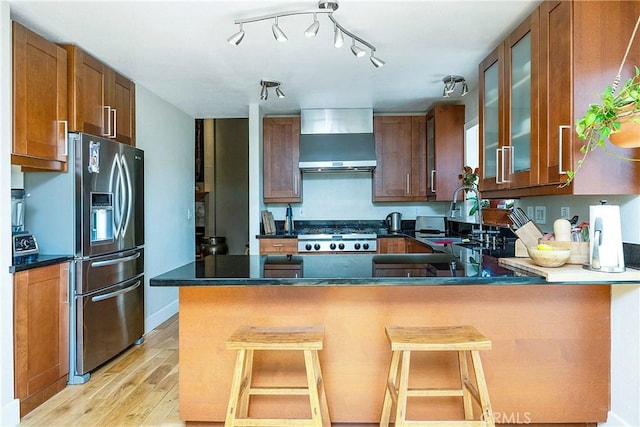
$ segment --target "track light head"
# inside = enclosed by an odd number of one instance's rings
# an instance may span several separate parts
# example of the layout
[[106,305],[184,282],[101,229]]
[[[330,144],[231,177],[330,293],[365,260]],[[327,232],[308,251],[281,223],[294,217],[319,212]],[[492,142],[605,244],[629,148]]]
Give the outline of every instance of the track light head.
[[276,15],[274,24],[272,26],[272,31],[275,39],[280,42],[285,42],[289,39],[288,38],[284,32],[282,31],[278,25],[278,18]]
[[337,49],[338,48],[342,47],[344,43],[344,37],[342,31],[336,26],[335,25],[334,34],[334,45]]
[[313,13],[313,17],[314,21],[313,22],[305,31],[305,36],[308,37],[314,37],[317,35],[319,28],[319,23],[317,19],[316,13]]
[[287,97],[286,96],[280,88],[280,86],[278,85],[275,90],[277,97],[282,99],[283,98]]
[[377,68],[380,68],[384,66],[385,65],[385,61],[375,56],[374,57],[375,49],[372,49],[371,51],[370,60],[373,65]]
[[465,80],[463,83],[461,94],[461,96],[466,96],[464,95],[468,94],[468,86]]
[[227,39],[228,43],[229,43],[236,46],[240,44],[243,39],[245,35],[245,31],[243,29],[243,24],[240,24],[240,30],[236,33],[235,33]]
[[364,57],[362,56],[366,55],[366,51],[355,44],[355,39],[353,39],[352,42],[351,50],[354,55],[355,56],[359,58],[360,57]]

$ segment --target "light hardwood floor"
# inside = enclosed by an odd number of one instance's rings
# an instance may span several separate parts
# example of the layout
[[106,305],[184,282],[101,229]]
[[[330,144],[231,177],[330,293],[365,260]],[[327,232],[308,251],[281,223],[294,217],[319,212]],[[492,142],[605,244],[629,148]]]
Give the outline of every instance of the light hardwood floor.
[[[112,427],[131,426],[192,427],[222,427],[224,423],[214,423],[186,422],[180,420],[178,401],[178,316],[176,315],[146,335],[144,343],[138,346],[134,346],[112,361],[94,372],[88,382],[82,385],[70,385],[30,413],[23,417],[19,425],[27,427],[92,427],[97,426]],[[378,424],[341,424],[333,423],[333,427],[374,427]]]
[[146,335],[144,344],[134,346],[112,361],[94,372],[86,384],[69,386],[27,415],[21,421],[19,426],[185,426],[184,422],[180,420],[178,410],[178,316],[176,315]]

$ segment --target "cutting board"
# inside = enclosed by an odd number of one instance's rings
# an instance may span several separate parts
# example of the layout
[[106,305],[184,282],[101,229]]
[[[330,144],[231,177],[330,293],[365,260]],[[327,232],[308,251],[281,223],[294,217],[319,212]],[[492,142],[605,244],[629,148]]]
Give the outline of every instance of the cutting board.
[[499,264],[516,268],[542,276],[549,282],[572,282],[576,283],[587,282],[602,282],[606,283],[621,282],[640,282],[640,270],[627,268],[625,272],[617,273],[609,273],[593,271],[584,269],[582,265],[566,264],[561,267],[543,267],[535,265],[530,258],[499,258]]

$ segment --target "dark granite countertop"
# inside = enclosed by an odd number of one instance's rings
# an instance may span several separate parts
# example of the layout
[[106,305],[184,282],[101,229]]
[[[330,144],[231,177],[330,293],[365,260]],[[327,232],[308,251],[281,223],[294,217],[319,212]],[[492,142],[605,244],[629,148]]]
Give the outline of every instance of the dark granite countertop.
[[[308,255],[227,255],[211,256],[192,262],[156,277],[150,279],[151,286],[267,286],[271,285],[298,286],[357,286],[430,285],[463,285],[486,284],[496,285],[521,284],[547,284],[543,277],[529,273],[508,269],[498,265],[497,258],[486,257],[469,278],[463,270],[456,270],[456,277],[450,277],[452,256],[449,254],[434,253],[430,254],[349,254],[327,255],[316,254]],[[406,277],[406,269],[412,269],[422,267],[431,274],[440,272],[443,276],[419,277]]]
[[60,263],[72,260],[74,257],[67,255],[38,255],[31,257],[25,257],[20,260],[14,259],[14,264],[9,268],[9,272],[12,273],[23,271],[35,268],[43,267]]

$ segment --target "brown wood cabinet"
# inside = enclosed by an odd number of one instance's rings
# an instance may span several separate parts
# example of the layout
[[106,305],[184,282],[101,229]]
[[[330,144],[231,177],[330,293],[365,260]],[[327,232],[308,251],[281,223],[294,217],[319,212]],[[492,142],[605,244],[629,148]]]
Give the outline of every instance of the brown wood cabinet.
[[39,169],[57,171],[67,171],[67,148],[66,143],[67,119],[67,55],[64,49],[38,35],[16,22],[13,22],[13,141],[11,163],[32,169]]
[[374,277],[426,277],[433,276],[430,271],[428,264],[386,264],[374,263]]
[[[575,170],[582,156],[580,149],[582,142],[576,136],[574,124],[585,112],[589,104],[598,101],[598,94],[613,81],[640,11],[640,3],[620,1],[552,1],[543,2],[480,66],[480,134],[482,177],[480,189],[485,197],[496,198],[563,194],[586,195],[613,194],[640,194],[640,164],[624,161],[598,150],[590,154],[571,185],[563,188],[558,186],[566,180],[566,170]],[[529,172],[510,173],[518,160],[512,162],[514,154],[506,146],[518,128],[518,121],[510,120],[507,111],[510,97],[505,88],[514,87],[516,70],[507,68],[513,61],[508,49],[526,31],[531,35],[532,56],[530,64],[531,76],[530,104],[531,112],[530,159]],[[631,48],[622,77],[623,80],[633,75],[633,64],[640,64],[640,50]],[[640,157],[640,149],[620,149],[609,145],[610,149],[626,157]],[[602,23],[603,15],[610,22],[617,22],[613,30]],[[493,80],[505,83],[496,95]],[[519,107],[513,103],[522,102],[514,100],[509,110]]]
[[263,121],[263,199],[265,203],[286,203],[301,202],[301,173],[299,168],[300,117],[281,117],[275,118],[265,117]]
[[15,395],[20,401],[20,413],[22,417],[65,387],[69,370],[68,361],[69,333],[69,283],[68,279],[69,263],[65,263],[18,272],[14,274],[14,343]]
[[425,201],[427,196],[426,137],[426,116],[375,116],[374,121],[374,133],[377,165],[373,173],[373,202],[394,202]]
[[539,13],[534,10],[480,65],[479,79],[480,95],[480,139],[481,191],[526,187],[536,183],[538,173],[537,148],[538,118],[537,100],[539,28]]
[[422,253],[432,253],[433,249],[427,245],[407,237],[397,236],[399,237],[386,237],[377,239],[377,253],[386,254]]
[[294,238],[266,238],[264,239],[259,239],[260,245],[260,255],[269,254],[298,254],[298,240]]
[[69,127],[71,131],[85,132],[115,140],[119,142],[135,146],[135,84],[83,50],[73,45],[63,45],[68,54],[69,78],[69,108],[70,114]]
[[464,135],[465,105],[437,105],[426,114],[427,162],[427,168],[428,192],[429,200],[442,201],[451,201],[455,190],[461,183],[457,176],[463,170],[464,154]]

